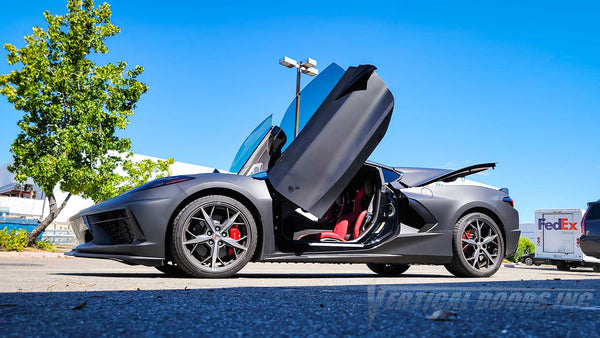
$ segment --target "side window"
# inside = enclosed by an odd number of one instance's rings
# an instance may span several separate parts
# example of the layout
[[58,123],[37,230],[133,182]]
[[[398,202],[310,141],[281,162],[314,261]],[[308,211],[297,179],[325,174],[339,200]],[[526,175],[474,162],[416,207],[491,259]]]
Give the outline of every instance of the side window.
[[397,180],[400,176],[399,174],[393,171],[383,168],[381,168],[384,178],[385,183],[388,183]]

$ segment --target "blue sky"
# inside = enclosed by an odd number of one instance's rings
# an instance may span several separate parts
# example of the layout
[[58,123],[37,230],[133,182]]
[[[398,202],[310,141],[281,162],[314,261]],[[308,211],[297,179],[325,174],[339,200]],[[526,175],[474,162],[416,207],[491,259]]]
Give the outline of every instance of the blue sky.
[[[377,65],[378,72],[395,95],[396,105],[388,132],[370,159],[390,165],[457,168],[481,162],[499,162],[495,170],[473,177],[484,183],[509,188],[523,222],[532,221],[535,208],[585,208],[587,202],[600,198],[600,157],[598,132],[600,125],[600,32],[598,21],[600,6],[596,2],[428,1],[314,2],[315,8],[284,6],[282,2],[260,2],[136,1],[112,0],[113,22],[121,27],[122,33],[108,40],[109,54],[96,59],[101,62],[123,60],[146,67],[142,78],[151,88],[142,98],[125,134],[130,138],[137,153],[213,167],[228,169],[240,143],[259,122],[270,113],[278,122],[293,97],[295,82],[294,72],[277,64],[283,55],[298,59],[313,57],[321,69],[333,61],[344,67],[365,63]],[[35,24],[44,27],[43,10],[64,14],[67,0],[5,2],[0,17],[0,42],[24,46],[23,38]],[[1,97],[0,102],[0,164],[10,161],[9,146],[18,132],[16,123],[22,115]],[[2,52],[0,74],[11,71]]]

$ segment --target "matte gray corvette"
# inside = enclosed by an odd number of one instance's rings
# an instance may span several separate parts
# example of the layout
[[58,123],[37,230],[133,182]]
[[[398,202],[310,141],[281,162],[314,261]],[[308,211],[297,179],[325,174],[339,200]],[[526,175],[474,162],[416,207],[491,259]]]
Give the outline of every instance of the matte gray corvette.
[[71,256],[113,259],[126,263],[154,266],[165,273],[209,277],[226,277],[235,274],[249,261],[286,262],[366,263],[370,269],[382,275],[392,276],[401,274],[412,264],[442,264],[455,275],[482,277],[495,274],[505,256],[515,253],[519,236],[517,211],[513,207],[508,191],[466,181],[463,177],[495,167],[493,163],[477,165],[454,171],[441,169],[396,168],[368,162],[368,157],[385,134],[391,117],[394,101],[392,94],[370,65],[351,67],[344,72],[333,64],[307,86],[306,97],[320,97],[318,104],[307,113],[307,121],[298,136],[288,145],[284,130],[264,121],[244,143],[234,162],[235,174],[216,173],[161,178],[84,210],[69,220],[81,244],[69,252]]

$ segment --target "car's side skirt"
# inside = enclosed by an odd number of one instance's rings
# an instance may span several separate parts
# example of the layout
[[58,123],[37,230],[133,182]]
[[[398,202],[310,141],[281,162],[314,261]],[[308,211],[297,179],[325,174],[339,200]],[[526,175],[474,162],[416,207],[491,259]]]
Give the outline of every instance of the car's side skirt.
[[450,263],[452,258],[447,256],[425,256],[419,255],[415,256],[411,255],[384,255],[362,254],[341,254],[322,254],[282,255],[276,255],[264,258],[261,262],[277,262],[310,263],[372,263],[405,264],[433,264],[437,265]]

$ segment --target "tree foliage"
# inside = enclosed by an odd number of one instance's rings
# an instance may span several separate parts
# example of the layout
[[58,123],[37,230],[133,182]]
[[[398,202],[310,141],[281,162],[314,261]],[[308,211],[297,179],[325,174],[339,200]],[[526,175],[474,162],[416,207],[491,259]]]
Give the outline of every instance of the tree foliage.
[[509,260],[513,262],[518,262],[521,257],[528,254],[536,252],[535,251],[535,245],[527,238],[523,237],[519,239],[518,246],[517,250],[513,256],[506,258]]
[[[129,151],[131,143],[128,138],[118,136],[118,131],[125,129],[140,97],[148,90],[148,86],[138,80],[144,69],[138,65],[129,70],[125,61],[96,65],[89,57],[94,54],[104,54],[108,52],[105,40],[120,33],[120,28],[111,23],[111,6],[105,3],[96,7],[93,0],[69,0],[67,6],[68,12],[63,15],[54,15],[47,11],[44,14],[48,28],[33,27],[33,34],[25,36],[25,47],[21,48],[5,43],[8,63],[19,68],[5,75],[0,75],[0,91],[16,109],[25,112],[18,124],[20,132],[11,147],[13,162],[9,170],[16,174],[17,180],[22,181],[29,177],[42,188],[49,199],[51,221],[61,212],[52,194],[57,185],[63,191],[99,201],[111,197],[152,177],[164,175],[173,161],[145,161],[136,165],[132,160]],[[125,175],[118,172],[119,166],[123,168]]]

